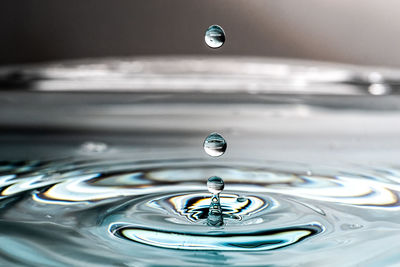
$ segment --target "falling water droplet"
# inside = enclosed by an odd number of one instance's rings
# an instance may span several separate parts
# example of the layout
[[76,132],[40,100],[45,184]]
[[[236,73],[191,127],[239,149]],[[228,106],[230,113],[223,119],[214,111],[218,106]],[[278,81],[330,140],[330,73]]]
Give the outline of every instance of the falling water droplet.
[[211,48],[215,48],[213,49],[219,48],[224,44],[225,40],[225,33],[223,29],[218,25],[211,25],[207,30],[205,36],[205,40],[206,44]]
[[216,133],[212,133],[205,139],[204,144],[203,146],[206,153],[211,156],[216,157],[223,155],[225,153],[227,146],[227,144],[225,140],[220,134]]
[[219,194],[224,188],[224,182],[220,177],[214,176],[212,177],[210,177],[207,182],[207,187],[210,193],[214,194]]

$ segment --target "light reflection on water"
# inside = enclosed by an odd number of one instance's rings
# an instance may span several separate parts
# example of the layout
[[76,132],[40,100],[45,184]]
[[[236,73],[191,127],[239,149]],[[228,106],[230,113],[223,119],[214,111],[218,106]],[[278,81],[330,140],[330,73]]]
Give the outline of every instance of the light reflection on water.
[[[295,262],[309,263],[312,258],[318,259],[320,254],[335,256],[344,248],[358,255],[368,241],[370,249],[380,252],[382,244],[398,236],[399,215],[395,213],[399,208],[399,170],[392,168],[382,169],[362,168],[347,170],[320,167],[309,176],[306,171],[300,172],[289,171],[293,163],[256,162],[238,164],[227,160],[214,164],[210,161],[193,158],[143,161],[129,161],[122,158],[111,161],[104,159],[29,161],[5,161],[0,164],[1,208],[0,223],[4,232],[0,242],[13,246],[13,250],[1,249],[2,255],[8,255],[2,262],[18,262],[57,265],[77,264],[76,259],[80,258],[94,263],[101,257],[104,264],[139,263],[143,265],[155,265],[153,253],[163,254],[163,250],[171,251],[161,257],[174,254],[173,264],[187,264],[190,251],[196,252],[199,264],[229,263],[233,261],[239,265],[244,263],[255,264],[264,259],[278,264],[280,251],[286,255],[311,254],[308,258],[301,256]],[[205,182],[210,173],[223,176],[227,187],[221,194],[221,204],[224,215],[224,225],[220,227],[209,227],[206,222],[210,197]],[[70,256],[59,257],[58,249],[67,250]],[[295,263],[285,259],[282,265]],[[369,242],[372,236],[377,239],[373,243]],[[366,258],[359,256],[359,263]]]
[[[0,85],[13,90],[0,94],[0,215],[0,265],[73,266],[150,266],[165,265],[180,266],[258,265],[285,266],[367,266],[398,265],[399,215],[400,170],[397,160],[400,156],[400,124],[399,71],[392,70],[254,58],[188,58],[171,57],[30,66],[5,67],[0,70]],[[226,184],[220,196],[222,225],[208,224],[210,197],[205,181],[212,176],[219,176]],[[201,149],[203,138],[214,130],[221,133],[229,143],[229,152],[220,158],[210,159]],[[212,148],[211,154],[220,155],[227,147],[223,145]]]

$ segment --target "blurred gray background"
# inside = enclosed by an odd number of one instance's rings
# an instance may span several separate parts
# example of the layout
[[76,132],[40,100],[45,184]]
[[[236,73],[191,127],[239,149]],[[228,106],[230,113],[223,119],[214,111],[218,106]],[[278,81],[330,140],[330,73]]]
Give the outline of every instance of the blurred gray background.
[[[400,66],[399,42],[400,38],[400,2],[393,0],[383,1],[361,0],[338,1],[324,0],[297,1],[289,0],[152,0],[75,0],[65,1],[43,0],[38,1],[2,0],[0,6],[0,64],[47,61],[96,57],[152,55],[201,55],[242,55],[296,58],[369,65]],[[212,24],[220,24],[227,34],[227,41],[221,49],[215,50],[208,49],[204,43],[204,31]]]

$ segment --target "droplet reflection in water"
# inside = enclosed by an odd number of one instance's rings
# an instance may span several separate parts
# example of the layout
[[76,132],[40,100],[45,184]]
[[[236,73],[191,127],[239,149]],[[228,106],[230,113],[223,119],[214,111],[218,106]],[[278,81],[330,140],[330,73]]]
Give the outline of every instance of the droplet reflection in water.
[[208,225],[213,226],[221,226],[223,225],[223,221],[222,210],[220,203],[220,199],[219,195],[222,191],[224,188],[224,182],[220,177],[214,176],[208,179],[207,183],[207,187],[209,191],[209,192],[213,194],[211,200],[207,221]]
[[386,95],[391,93],[391,88],[388,84],[380,83],[372,83],[368,88],[369,93],[373,95],[379,96],[382,95]]
[[205,140],[203,145],[205,152],[209,155],[214,157],[218,157],[224,154],[226,150],[227,146],[227,144],[225,140],[220,134],[216,133],[211,133]]
[[223,29],[218,25],[211,25],[207,30],[205,34],[205,41],[207,45],[211,48],[215,48],[213,49],[219,48],[224,44],[225,40],[225,33]]

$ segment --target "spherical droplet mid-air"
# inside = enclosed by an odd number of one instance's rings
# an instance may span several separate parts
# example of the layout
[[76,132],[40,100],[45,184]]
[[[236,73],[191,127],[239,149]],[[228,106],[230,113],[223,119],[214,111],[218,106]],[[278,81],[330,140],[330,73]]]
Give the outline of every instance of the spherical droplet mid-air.
[[207,30],[205,34],[205,41],[207,45],[211,48],[215,48],[213,49],[219,48],[224,44],[225,40],[225,33],[223,29],[218,25],[211,25]]
[[219,194],[224,188],[224,182],[222,179],[222,178],[215,176],[211,177],[210,177],[207,182],[207,187],[210,193],[214,194]]
[[205,140],[203,146],[206,153],[211,156],[216,157],[223,155],[225,153],[227,146],[227,144],[225,140],[220,134],[216,133],[211,133]]

